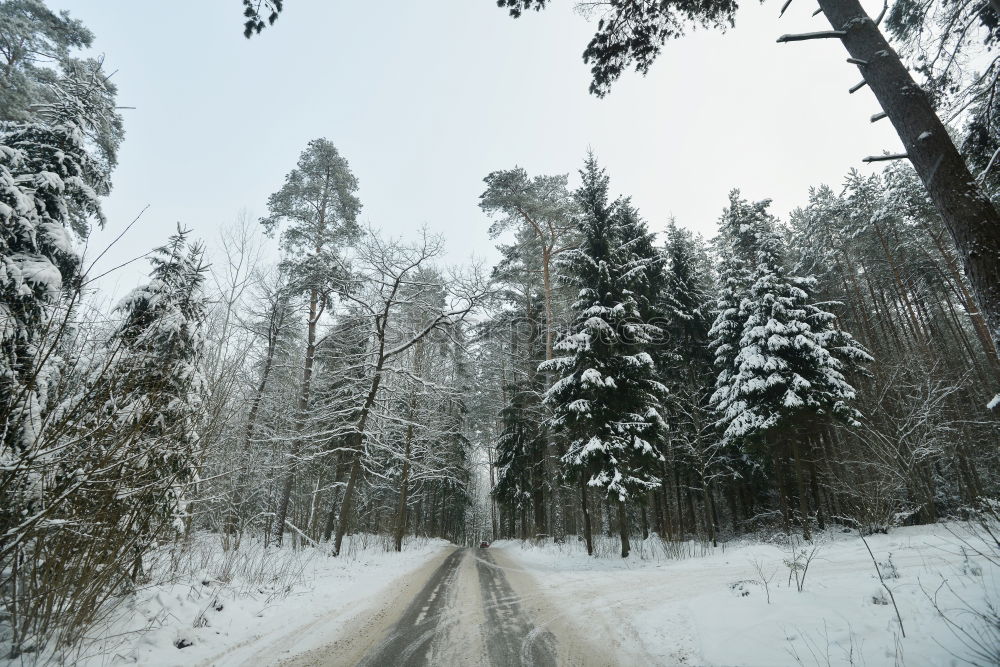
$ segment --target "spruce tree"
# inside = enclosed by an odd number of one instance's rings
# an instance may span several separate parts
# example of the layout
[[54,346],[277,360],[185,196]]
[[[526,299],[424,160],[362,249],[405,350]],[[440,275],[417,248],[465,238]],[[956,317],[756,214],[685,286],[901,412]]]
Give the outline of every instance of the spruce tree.
[[25,448],[36,436],[42,407],[38,402],[36,379],[41,330],[45,327],[51,306],[58,302],[65,290],[74,286],[80,269],[80,258],[75,245],[77,240],[88,235],[90,218],[103,222],[97,195],[107,192],[107,174],[85,148],[84,139],[88,110],[64,94],[60,105],[49,107],[49,124],[10,124],[0,127],[0,299],[0,427],[5,448]]
[[711,270],[700,241],[689,231],[679,227],[672,219],[668,225],[664,250],[665,266],[658,307],[668,347],[681,361],[685,366],[695,369],[709,359],[707,344],[711,320],[709,312],[711,277]]
[[102,110],[92,97],[80,96],[81,86],[53,87],[51,102],[36,110],[37,123],[0,123],[0,490],[0,531],[10,539],[0,540],[0,546],[8,547],[30,534],[40,515],[33,510],[45,501],[45,485],[40,483],[41,454],[50,448],[42,435],[45,420],[56,398],[53,388],[60,378],[60,355],[51,353],[58,348],[69,318],[55,315],[60,303],[71,309],[75,301],[64,302],[66,295],[79,295],[81,260],[77,243],[88,234],[92,220],[104,223],[98,198],[109,190],[108,163],[89,153],[87,137],[98,123]]
[[659,262],[644,226],[639,223],[625,201],[608,202],[608,178],[591,154],[581,172],[583,183],[576,195],[581,211],[578,224],[582,243],[562,261],[563,280],[580,290],[573,309],[577,315],[571,331],[555,347],[563,355],[542,365],[542,369],[555,371],[559,377],[544,398],[553,410],[552,425],[569,438],[569,449],[562,459],[567,475],[580,479],[588,550],[593,551],[586,506],[587,487],[599,489],[617,506],[623,558],[630,554],[625,506],[628,501],[658,484],[659,453],[655,444],[664,427],[659,406],[666,389],[655,377],[653,360],[648,351],[660,330],[643,319]]
[[[851,405],[856,393],[844,374],[872,358],[849,334],[835,327],[836,316],[811,300],[812,278],[791,275],[784,265],[784,246],[766,201],[748,204],[735,191],[731,196],[731,205],[723,218],[723,234],[732,257],[723,265],[724,298],[720,298],[720,311],[712,331],[712,343],[720,369],[712,402],[717,414],[724,442],[739,444],[750,458],[760,458],[760,452],[752,447],[759,442],[768,446],[770,458],[780,460],[793,456],[800,487],[799,500],[804,510],[805,498],[801,479],[799,441],[815,433],[819,424],[832,417],[855,426],[860,415]],[[808,523],[802,515],[803,531],[808,538]]]
[[[191,485],[196,481],[204,387],[202,371],[203,329],[207,304],[202,292],[205,271],[201,245],[188,245],[185,232],[179,232],[153,254],[150,282],[133,290],[115,307],[123,319],[102,350],[86,360],[87,368],[80,386],[59,405],[66,431],[62,440],[63,451],[57,463],[51,490],[68,496],[59,509],[59,518],[83,525],[93,522],[88,539],[77,545],[72,534],[61,535],[65,548],[104,552],[109,561],[128,553],[132,564],[128,576],[134,584],[142,573],[142,556],[161,535],[185,531],[189,520],[188,501]],[[127,573],[108,573],[109,581]]]
[[145,506],[143,527],[151,531],[171,524],[177,532],[185,529],[187,499],[185,489],[195,479],[198,454],[200,410],[204,394],[202,367],[203,336],[202,329],[206,312],[206,301],[202,291],[206,268],[202,261],[203,249],[200,244],[188,245],[186,231],[179,230],[155,254],[149,283],[132,291],[117,306],[126,317],[116,336],[122,345],[123,355],[120,363],[121,393],[109,399],[118,403],[113,407],[120,425],[142,435],[136,441],[138,466],[127,475],[133,486],[132,501]]
[[[711,305],[712,273],[706,251],[698,238],[670,221],[663,253],[666,260],[665,275],[659,300],[664,341],[657,349],[655,360],[662,379],[671,392],[665,406],[665,416],[670,427],[670,436],[663,444],[663,452],[668,462],[663,466],[662,503],[662,529],[672,536],[674,529],[670,515],[667,471],[673,472],[678,487],[700,488],[706,507],[711,501],[710,481],[727,471],[727,463],[713,429],[714,419],[707,401],[714,389],[711,352],[708,347]],[[685,533],[682,507],[678,501],[678,534]],[[713,518],[705,521],[710,537],[715,538],[714,511]]]
[[522,517],[522,536],[526,536],[527,510],[531,508],[534,488],[531,480],[539,474],[533,468],[540,460],[538,454],[544,446],[538,427],[537,393],[532,391],[521,382],[511,382],[504,389],[504,393],[511,396],[500,412],[502,430],[496,441],[496,459],[494,463],[497,471],[496,483],[493,493],[497,501],[508,507],[512,513],[511,518]]

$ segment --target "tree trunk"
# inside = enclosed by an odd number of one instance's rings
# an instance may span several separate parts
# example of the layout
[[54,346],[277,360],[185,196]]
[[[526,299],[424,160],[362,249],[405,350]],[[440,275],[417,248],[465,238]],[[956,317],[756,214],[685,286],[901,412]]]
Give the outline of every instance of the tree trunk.
[[776,479],[778,486],[778,494],[780,511],[782,515],[782,521],[783,529],[786,534],[790,535],[791,529],[787,476],[783,468],[785,462],[777,458],[774,462]]
[[659,535],[662,540],[666,534],[663,518],[662,495],[662,489],[657,489],[652,492],[654,506],[653,507],[655,523],[655,528],[658,535]]
[[618,500],[617,505],[618,520],[621,543],[621,557],[626,558],[630,555],[629,529],[626,510],[624,501]]
[[350,521],[353,504],[353,495],[361,474],[361,458],[369,414],[375,403],[378,393],[386,360],[385,347],[385,329],[388,318],[387,312],[382,318],[380,326],[376,326],[377,345],[376,360],[369,392],[362,407],[355,430],[351,450],[354,451],[347,485],[341,503],[333,553],[334,557],[340,554],[343,539]]
[[738,498],[737,489],[734,485],[724,485],[724,491],[731,515],[731,520],[733,535],[740,536],[739,521]]
[[498,540],[499,523],[497,502],[494,494],[495,484],[495,474],[494,465],[493,446],[488,444],[487,447],[489,474],[490,472],[490,495],[491,527],[492,541]]
[[683,513],[682,493],[680,481],[680,476],[679,467],[674,467],[674,484],[676,496],[678,527],[678,540],[683,541],[685,538],[685,525]]
[[717,539],[712,515],[710,506],[708,489],[703,480],[702,481],[703,516],[707,539],[713,542],[713,547],[717,546]]
[[344,462],[341,454],[338,454],[338,460],[335,469],[335,486],[331,496],[330,510],[327,517],[322,537],[323,542],[330,540],[336,523],[338,504],[337,499],[337,490],[340,484],[343,480],[344,470]]
[[[547,477],[550,481],[550,512],[551,532],[557,542],[562,540],[565,536],[564,518],[559,483],[560,453],[554,439],[550,439],[547,426],[543,426],[542,433],[545,443],[546,455]],[[553,359],[554,323],[553,291],[551,275],[552,252],[553,248],[547,244],[548,240],[542,239],[543,245],[542,256],[543,289],[546,325],[545,330],[545,358],[547,362]],[[545,372],[545,390],[552,386],[551,372]]]
[[640,506],[641,518],[641,525],[643,540],[647,540],[649,536],[649,528],[646,503],[648,501],[644,498]]
[[[414,431],[413,421],[416,417],[417,399],[417,389],[414,388],[409,401],[405,441],[403,466],[400,483],[399,500],[397,511],[395,531],[395,550],[400,553],[406,526],[406,516],[408,487],[411,464],[411,448]],[[419,377],[422,373],[423,363],[423,346],[421,341],[414,346],[414,351],[412,367],[414,375]],[[492,478],[492,464],[491,466],[491,480]]]
[[668,481],[668,471],[665,463],[661,463],[661,499],[662,505],[661,509],[662,513],[663,532],[661,532],[661,538],[665,532],[667,540],[674,540],[671,514],[670,497]]
[[851,57],[863,62],[858,68],[896,130],[917,173],[920,177],[962,257],[964,270],[968,277],[996,348],[1000,339],[1000,215],[978,186],[924,92],[920,89],[876,25],[868,16],[858,0],[819,0],[820,7],[834,29],[844,31],[842,42]]
[[714,486],[710,482],[705,485],[705,493],[709,510],[711,522],[711,537],[714,547],[718,547],[718,541],[719,521],[718,510],[716,504]]
[[532,486],[532,501],[534,524],[534,536],[537,537],[546,532],[545,515],[546,517],[544,490],[544,473],[546,466],[546,445],[543,441],[542,446],[535,446],[535,459],[531,474]]
[[[259,383],[252,398],[243,440],[243,448],[246,453],[250,451],[253,437],[255,430],[261,402],[268,383],[273,364],[274,355],[277,342],[276,337],[269,337],[268,346],[264,366]],[[229,509],[229,515],[227,515],[225,533],[232,534],[239,530],[239,517],[240,509],[245,501],[246,489],[249,484],[249,470],[246,469],[238,476],[234,491],[234,498]]]
[[411,445],[413,433],[413,424],[407,426],[404,460],[401,476],[399,496],[397,511],[395,531],[395,551],[400,552],[405,531],[406,523],[406,517],[407,497],[410,467],[410,461]]
[[1000,377],[1000,360],[989,334],[989,329],[983,315],[977,310],[974,298],[969,292],[965,278],[958,269],[957,262],[950,248],[942,242],[941,235],[930,230],[930,234],[934,241],[939,253],[944,260],[947,267],[949,280],[962,306],[966,311],[972,323],[973,327],[994,377]]
[[337,528],[333,553],[334,557],[340,555],[343,539],[345,535],[350,518],[353,502],[354,490],[360,477],[361,459],[361,452],[359,451],[354,453],[347,484],[340,508],[340,518]]
[[588,479],[586,475],[581,474],[580,480],[581,498],[581,506],[583,517],[584,536],[586,543],[588,556],[593,556],[593,542],[591,522],[588,503]]
[[318,289],[311,289],[310,294],[309,316],[307,334],[307,344],[303,366],[302,385],[299,399],[297,432],[290,449],[289,460],[277,506],[273,528],[275,544],[281,545],[291,494],[298,465],[297,460],[300,448],[300,432],[304,428],[305,416],[308,405],[315,352],[316,340],[316,328],[320,312],[319,305],[320,295]]
[[685,478],[685,494],[688,516],[688,524],[690,527],[692,534],[697,535],[698,530],[697,525],[696,511],[691,486],[690,476],[688,474]]
[[816,506],[818,527],[820,531],[825,530],[826,526],[825,517],[822,500],[820,496],[815,458],[815,448],[811,446],[812,457],[811,455],[809,463],[810,485],[810,489],[815,507]]
[[807,540],[811,540],[811,519],[809,510],[808,497],[806,489],[800,452],[797,436],[793,436],[792,445],[792,452],[794,459],[794,468],[796,480],[796,488],[798,497],[800,522],[802,529],[803,539]]

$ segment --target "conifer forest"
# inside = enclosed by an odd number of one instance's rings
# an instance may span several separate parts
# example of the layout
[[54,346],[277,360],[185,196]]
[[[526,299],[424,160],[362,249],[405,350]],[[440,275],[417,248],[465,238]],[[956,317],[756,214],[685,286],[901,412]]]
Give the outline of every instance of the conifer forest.
[[[82,0],[0,0],[0,665],[1000,665],[1000,4],[995,0],[782,0],[744,7],[731,0],[448,0],[366,3],[254,0],[139,8]],[[802,118],[788,105],[832,86],[822,75],[786,88],[705,74],[696,86],[657,91],[660,72],[714,67],[686,47],[737,60],[750,41],[777,52],[772,82],[791,76],[804,52],[858,78],[843,104],[864,99],[870,118],[833,108]],[[851,162],[780,136],[826,136],[853,149],[861,131],[888,138]],[[729,118],[709,134],[656,119],[673,106]],[[392,62],[413,62],[408,103],[391,102]],[[591,140],[557,99],[568,76],[574,101],[600,138]],[[778,120],[732,140],[725,126],[758,111]],[[476,110],[468,124],[426,111],[425,104]],[[774,163],[804,179],[802,187],[768,176]],[[668,154],[641,150],[644,142],[678,146]],[[756,140],[774,142],[773,155],[754,154]]]

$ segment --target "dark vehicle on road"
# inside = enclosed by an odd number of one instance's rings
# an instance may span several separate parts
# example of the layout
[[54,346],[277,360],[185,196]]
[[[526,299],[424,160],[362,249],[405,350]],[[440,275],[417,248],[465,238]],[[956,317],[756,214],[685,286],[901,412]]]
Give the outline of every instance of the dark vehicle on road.
[[489,542],[485,541],[482,541],[479,546],[481,547],[479,548],[487,548],[490,546]]

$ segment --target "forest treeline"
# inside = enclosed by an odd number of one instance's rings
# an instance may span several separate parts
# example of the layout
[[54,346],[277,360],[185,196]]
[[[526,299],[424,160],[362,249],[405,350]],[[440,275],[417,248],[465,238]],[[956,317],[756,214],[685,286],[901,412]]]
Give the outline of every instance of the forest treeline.
[[493,231],[517,230],[494,274],[505,305],[480,327],[492,329],[479,350],[489,401],[504,406],[492,427],[495,482],[493,517],[496,534],[509,537],[589,535],[591,530],[620,534],[627,556],[629,535],[656,533],[665,540],[718,539],[766,528],[801,531],[806,536],[833,523],[867,532],[957,515],[996,494],[1000,421],[988,407],[1000,381],[997,354],[950,241],[913,170],[898,164],[870,176],[851,172],[841,188],[816,187],[784,223],[769,212],[770,201],[749,201],[734,189],[719,219],[719,235],[709,242],[670,221],[663,242],[656,242],[628,198],[611,199],[608,177],[590,156],[575,190],[564,176],[529,176],[521,169],[490,174],[481,205],[499,220]]
[[[76,57],[94,38],[82,23],[35,0],[0,1],[0,436],[0,634],[14,658],[74,645],[114,606],[165,573],[151,569],[155,555],[167,553],[174,568],[197,535],[208,535],[224,550],[314,547],[340,557],[348,534],[375,534],[397,551],[412,534],[469,543],[491,536],[592,540],[597,532],[618,533],[624,557],[634,536],[713,541],[760,529],[810,532],[834,524],[868,531],[955,516],[998,492],[998,415],[987,407],[1000,385],[1000,370],[988,319],[935,203],[910,167],[898,162],[876,175],[851,174],[835,189],[818,186],[786,221],[734,190],[719,217],[719,236],[707,241],[670,220],[662,236],[653,234],[630,198],[612,194],[612,180],[591,154],[578,175],[531,175],[517,167],[486,174],[479,202],[503,259],[490,270],[445,265],[443,237],[416,228],[409,239],[393,239],[360,223],[360,187],[345,156],[327,139],[312,140],[267,200],[265,216],[241,219],[223,231],[212,253],[181,226],[149,252],[149,276],[109,308],[97,288],[104,249],[85,249],[110,189],[124,132],[113,86],[101,60]],[[987,126],[967,159],[989,170],[994,128]],[[280,261],[265,262],[267,244],[277,244]]]

